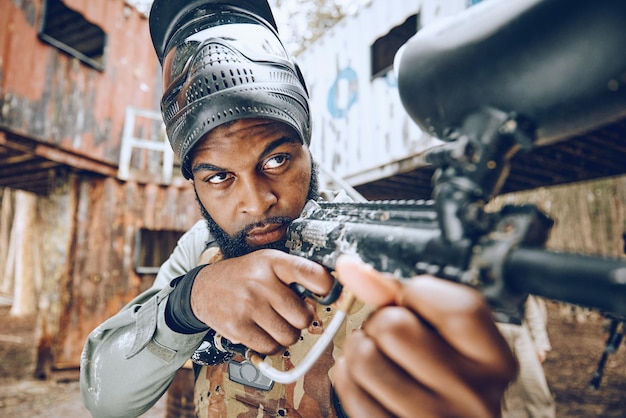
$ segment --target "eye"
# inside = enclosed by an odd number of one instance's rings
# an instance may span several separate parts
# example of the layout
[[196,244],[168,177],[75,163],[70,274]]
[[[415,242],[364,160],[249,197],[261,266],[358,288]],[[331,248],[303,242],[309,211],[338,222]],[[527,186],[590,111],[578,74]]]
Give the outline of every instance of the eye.
[[207,183],[214,184],[220,184],[228,180],[231,176],[230,174],[225,172],[221,172],[213,175],[206,180]]
[[270,158],[264,163],[263,168],[266,169],[275,169],[280,167],[284,165],[290,158],[291,157],[287,154],[280,154]]

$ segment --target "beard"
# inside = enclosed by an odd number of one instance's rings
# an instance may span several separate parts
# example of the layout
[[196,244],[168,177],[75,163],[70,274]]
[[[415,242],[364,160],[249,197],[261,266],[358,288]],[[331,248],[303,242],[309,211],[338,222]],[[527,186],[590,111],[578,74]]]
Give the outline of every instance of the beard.
[[[293,220],[289,217],[280,216],[268,218],[260,222],[248,225],[233,236],[228,235],[213,219],[201,202],[196,191],[196,198],[199,205],[201,213],[207,223],[208,229],[220,248],[224,257],[229,258],[239,257],[259,249],[276,249],[287,252],[286,242],[287,238],[259,247],[252,247],[247,243],[246,238],[247,234],[253,229],[268,224],[279,224],[282,226],[289,225]],[[310,183],[306,200],[319,200],[319,180],[318,167],[317,163],[312,162]]]

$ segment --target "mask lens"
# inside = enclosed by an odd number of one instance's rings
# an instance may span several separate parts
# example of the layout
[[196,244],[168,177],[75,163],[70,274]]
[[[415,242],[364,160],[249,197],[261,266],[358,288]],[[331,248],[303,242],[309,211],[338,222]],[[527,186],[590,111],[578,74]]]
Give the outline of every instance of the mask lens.
[[163,61],[163,86],[165,91],[185,72],[191,59],[203,44],[213,41],[222,42],[227,44],[251,60],[258,62],[269,61],[274,62],[283,60],[288,61],[289,57],[281,42],[271,30],[246,16],[233,13],[219,13],[202,25],[203,29],[188,35],[169,50]]

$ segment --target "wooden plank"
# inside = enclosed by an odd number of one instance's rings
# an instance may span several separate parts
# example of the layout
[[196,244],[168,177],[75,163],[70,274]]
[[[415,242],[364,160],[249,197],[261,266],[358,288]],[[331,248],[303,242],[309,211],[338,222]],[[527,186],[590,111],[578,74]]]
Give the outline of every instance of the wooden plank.
[[4,147],[28,155],[40,157],[56,163],[108,176],[116,176],[117,170],[115,165],[67,150],[61,149],[52,145],[35,141],[35,140],[18,135],[12,132],[0,132],[0,147]]
[[40,171],[46,171],[52,168],[58,167],[59,164],[53,161],[40,158],[34,158],[30,156],[26,159],[22,156],[16,156],[14,157],[3,160],[3,164],[0,168],[0,181],[10,176],[18,173],[22,175],[26,176],[33,172]]
[[15,206],[20,210],[16,210],[12,225],[10,245],[15,247],[11,253],[15,256],[7,260],[7,263],[13,263],[12,271],[14,275],[13,281],[15,287],[13,303],[10,312],[12,316],[26,316],[36,314],[38,309],[37,292],[37,285],[41,280],[41,265],[43,261],[40,256],[39,249],[40,242],[37,238],[37,200],[35,195],[21,191],[17,191],[15,197]]

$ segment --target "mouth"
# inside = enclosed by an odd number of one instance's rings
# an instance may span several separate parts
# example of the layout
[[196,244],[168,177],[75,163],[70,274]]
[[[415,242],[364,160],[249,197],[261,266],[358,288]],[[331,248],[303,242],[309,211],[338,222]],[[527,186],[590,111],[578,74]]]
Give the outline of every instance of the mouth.
[[258,247],[273,243],[282,239],[286,234],[288,225],[283,224],[273,223],[254,228],[246,234],[246,241],[249,246],[253,247]]

